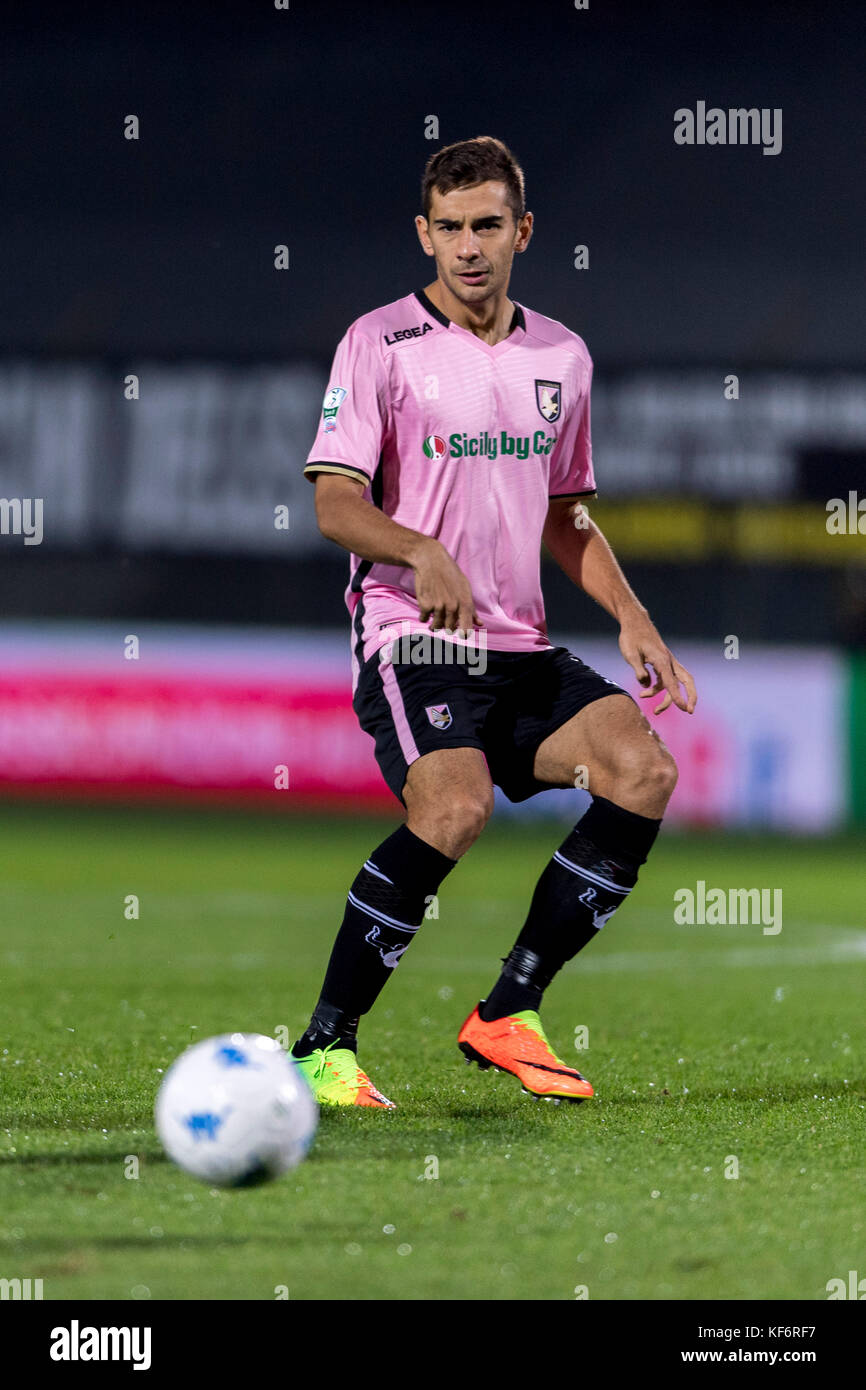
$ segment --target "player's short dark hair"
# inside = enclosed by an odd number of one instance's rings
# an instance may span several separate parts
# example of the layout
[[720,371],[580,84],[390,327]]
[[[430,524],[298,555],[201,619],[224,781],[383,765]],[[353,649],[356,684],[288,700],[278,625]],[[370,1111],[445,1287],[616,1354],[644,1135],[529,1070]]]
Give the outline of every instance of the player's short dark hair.
[[470,187],[488,181],[504,182],[507,189],[507,200],[516,222],[525,214],[525,183],[523,171],[513,154],[503,142],[491,136],[482,136],[445,146],[432,155],[426,166],[422,182],[422,205],[424,216],[429,218],[433,190],[446,194],[457,188]]

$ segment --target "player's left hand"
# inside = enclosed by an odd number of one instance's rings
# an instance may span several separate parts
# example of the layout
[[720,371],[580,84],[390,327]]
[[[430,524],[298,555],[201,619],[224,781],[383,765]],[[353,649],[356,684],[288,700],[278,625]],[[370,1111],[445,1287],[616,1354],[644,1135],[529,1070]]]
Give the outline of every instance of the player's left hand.
[[[696,686],[692,675],[673,655],[662,639],[648,615],[640,613],[623,620],[619,638],[619,646],[624,658],[634,671],[639,683],[645,687],[640,693],[640,698],[650,698],[665,690],[663,700],[653,711],[656,715],[665,711],[672,703],[685,712],[693,713],[697,702]],[[684,696],[681,687],[686,688]]]

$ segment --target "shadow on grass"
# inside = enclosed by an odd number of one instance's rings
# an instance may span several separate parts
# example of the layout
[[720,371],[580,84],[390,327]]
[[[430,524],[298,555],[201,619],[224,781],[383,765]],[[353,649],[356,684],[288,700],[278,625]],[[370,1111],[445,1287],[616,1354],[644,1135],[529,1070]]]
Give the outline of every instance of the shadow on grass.
[[148,1162],[167,1163],[165,1153],[156,1148],[148,1149],[140,1146],[130,1145],[120,1151],[100,1149],[93,1151],[55,1151],[38,1154],[0,1154],[0,1169],[18,1167],[34,1168],[81,1164],[113,1165],[122,1163],[132,1155]]
[[292,1223],[291,1229],[266,1233],[258,1229],[239,1235],[221,1233],[205,1234],[179,1234],[154,1237],[146,1233],[102,1236],[96,1234],[25,1238],[18,1240],[0,1240],[0,1256],[6,1258],[10,1255],[18,1259],[25,1253],[28,1259],[38,1255],[82,1258],[89,1253],[104,1254],[113,1251],[147,1252],[159,1255],[167,1251],[183,1254],[195,1251],[214,1252],[236,1249],[269,1247],[282,1253],[296,1247],[301,1250],[309,1249],[310,1241],[335,1240],[340,1242],[357,1235],[366,1236],[368,1228],[365,1222],[348,1223],[344,1213],[334,1213],[329,1216]]
[[866,1085],[863,1081],[847,1086],[840,1085],[838,1079],[819,1078],[804,1082],[781,1082],[769,1080],[726,1087],[721,1084],[691,1086],[685,1096],[681,1090],[670,1092],[657,1089],[636,1095],[603,1095],[598,1097],[605,1109],[669,1105],[676,1102],[688,1105],[722,1103],[738,1105],[764,1102],[768,1105],[802,1102],[847,1098],[862,1099]]
[[189,1249],[215,1250],[225,1247],[242,1247],[250,1244],[284,1246],[287,1240],[276,1236],[227,1236],[223,1234],[205,1235],[188,1235],[158,1238],[144,1234],[125,1236],[107,1236],[89,1235],[85,1237],[48,1238],[40,1237],[12,1242],[0,1241],[0,1251],[12,1252],[17,1256],[26,1251],[27,1255],[51,1254],[68,1256],[73,1252],[78,1255],[93,1251],[101,1252],[130,1250],[159,1252],[167,1249],[183,1251]]

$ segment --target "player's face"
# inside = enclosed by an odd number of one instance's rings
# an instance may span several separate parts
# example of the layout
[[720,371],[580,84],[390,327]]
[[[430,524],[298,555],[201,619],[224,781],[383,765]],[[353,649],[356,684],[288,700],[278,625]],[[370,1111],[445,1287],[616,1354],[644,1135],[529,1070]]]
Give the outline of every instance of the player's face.
[[532,214],[528,213],[517,224],[507,201],[507,189],[505,183],[490,181],[473,187],[457,189],[445,194],[433,191],[429,218],[417,217],[416,224],[420,240],[427,254],[435,256],[439,278],[456,298],[466,305],[476,305],[507,290],[514,254],[525,249],[531,235]]

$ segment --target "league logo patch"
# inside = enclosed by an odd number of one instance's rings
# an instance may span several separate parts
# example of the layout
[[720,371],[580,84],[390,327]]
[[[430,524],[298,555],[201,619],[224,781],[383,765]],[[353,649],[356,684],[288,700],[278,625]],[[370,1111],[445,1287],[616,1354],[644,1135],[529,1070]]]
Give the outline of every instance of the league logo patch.
[[332,432],[336,427],[336,417],[340,406],[348,393],[346,388],[337,386],[328,390],[323,401],[323,427],[325,432]]
[[424,707],[429,721],[434,728],[444,730],[450,727],[453,721],[451,713],[447,703],[436,706]]
[[535,386],[537,407],[542,417],[550,423],[556,421],[561,413],[561,383],[536,379]]

